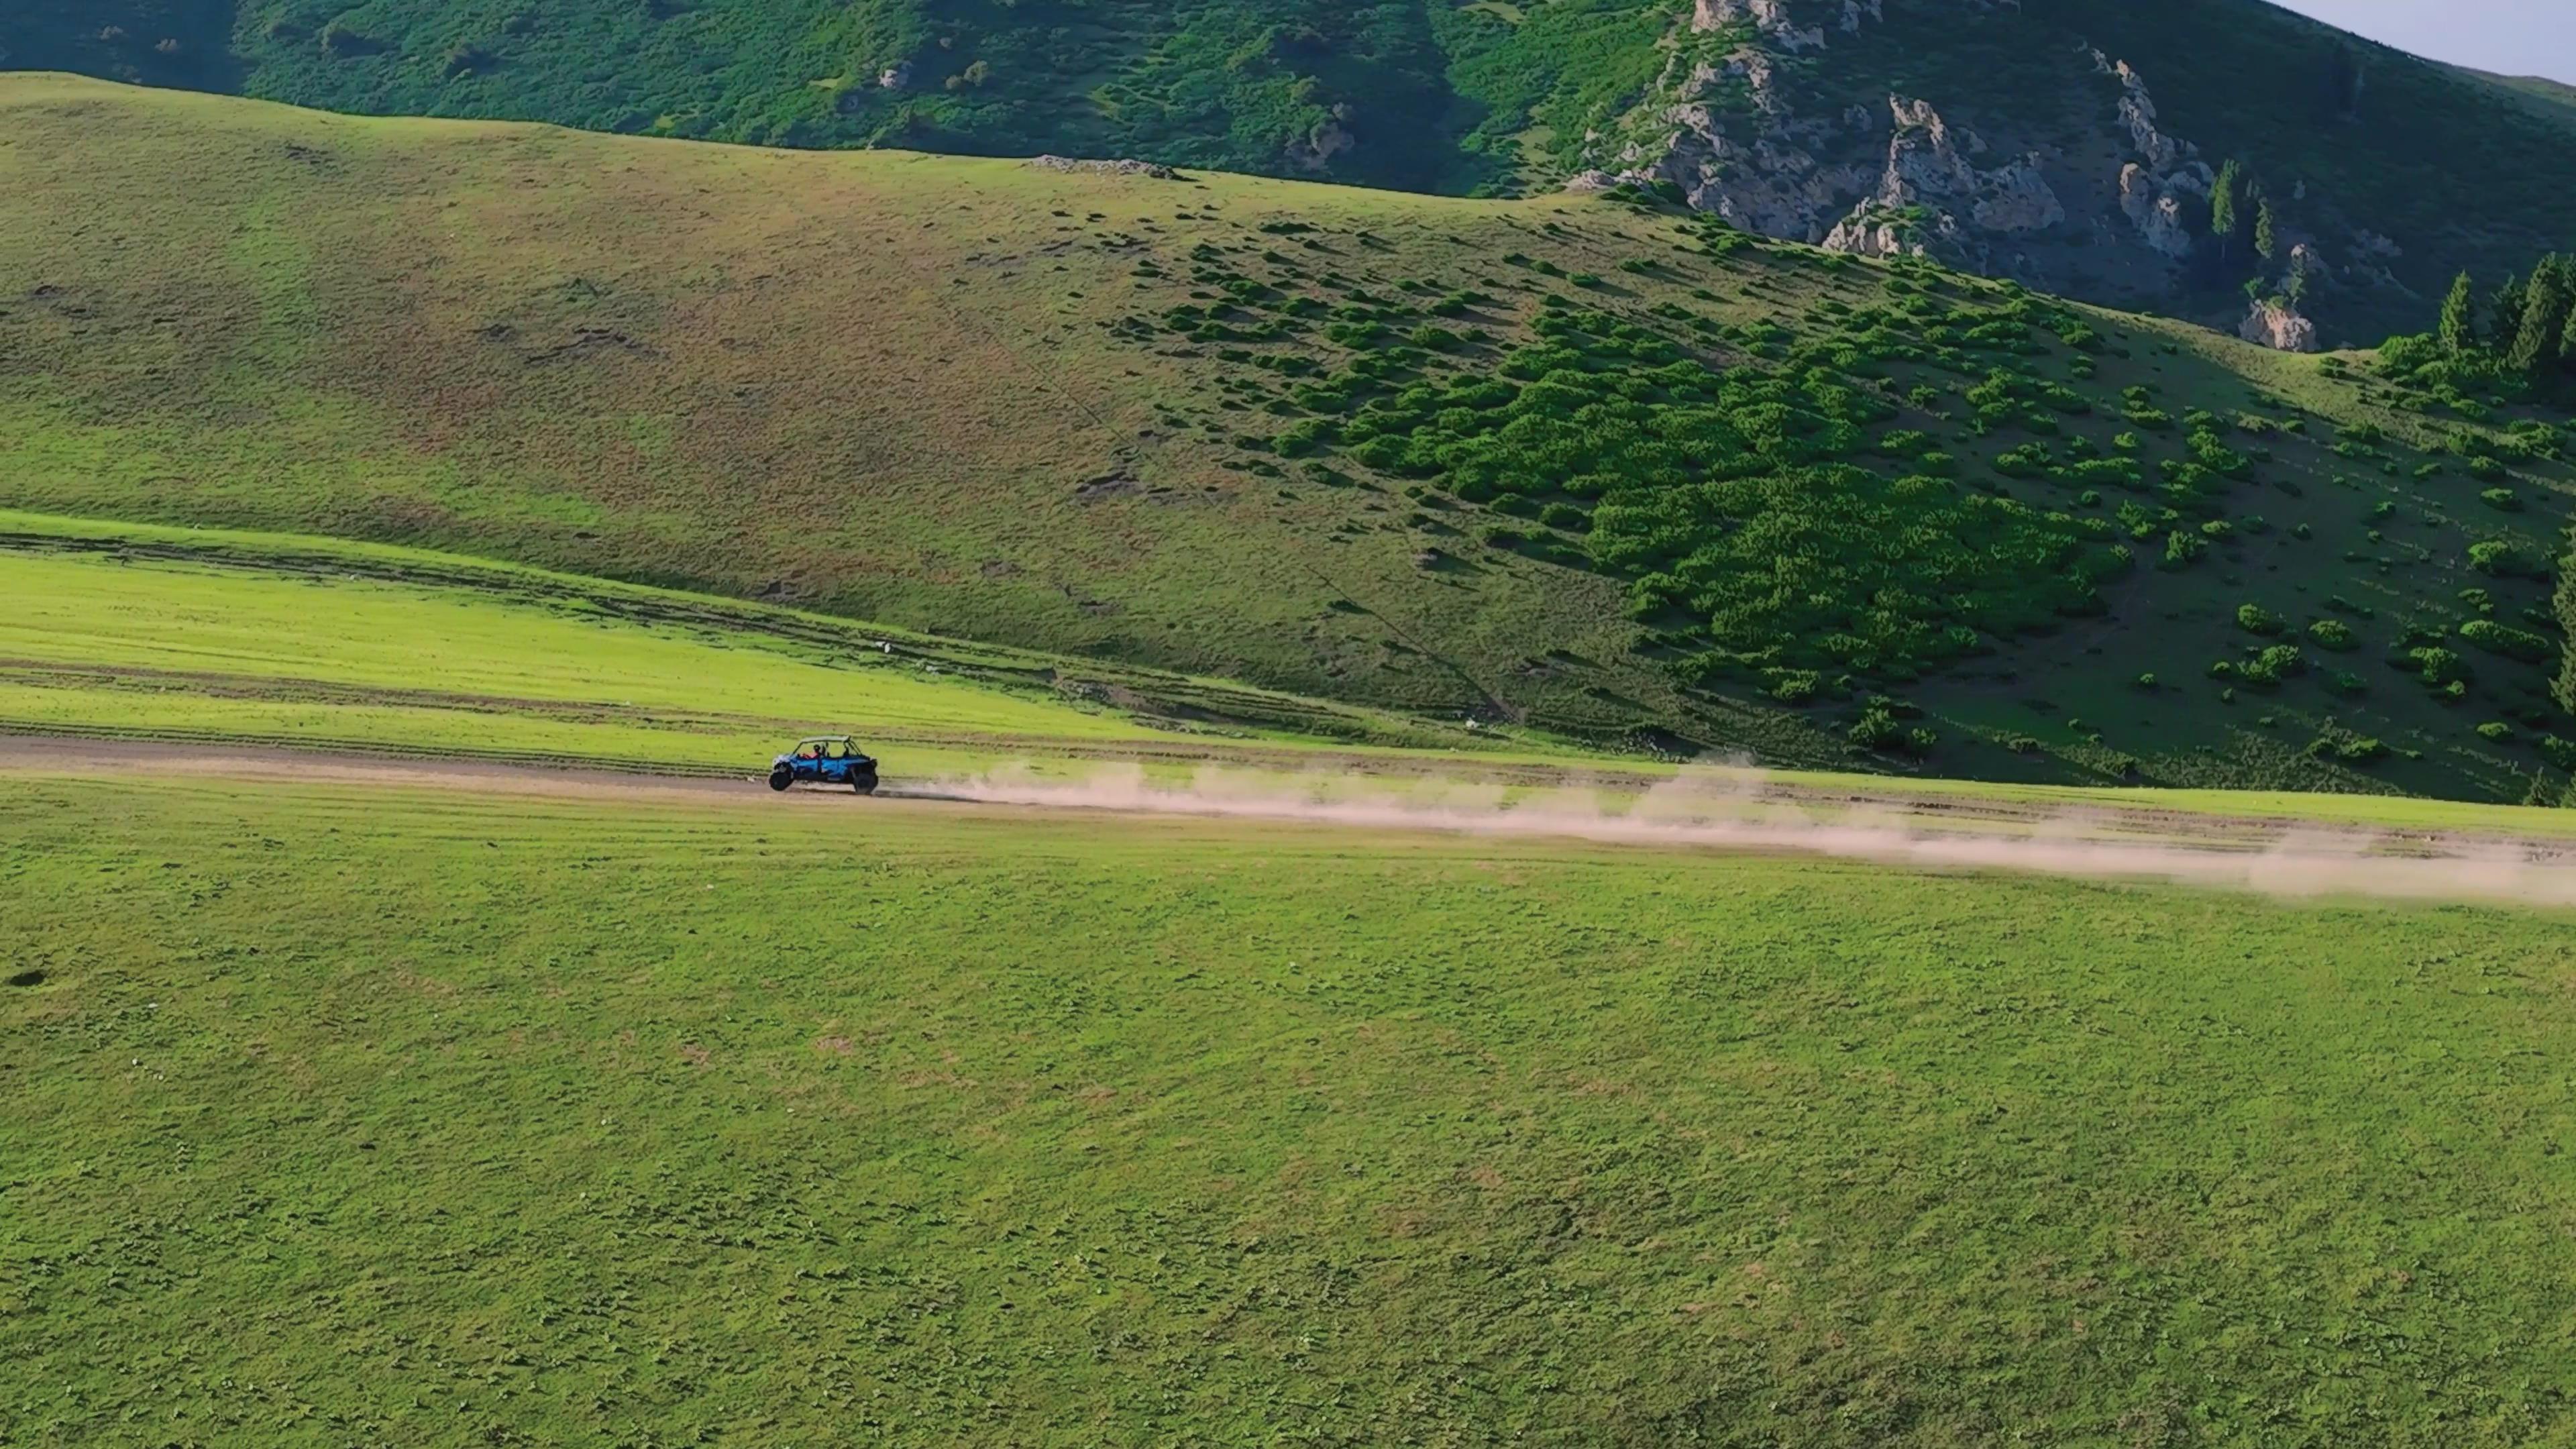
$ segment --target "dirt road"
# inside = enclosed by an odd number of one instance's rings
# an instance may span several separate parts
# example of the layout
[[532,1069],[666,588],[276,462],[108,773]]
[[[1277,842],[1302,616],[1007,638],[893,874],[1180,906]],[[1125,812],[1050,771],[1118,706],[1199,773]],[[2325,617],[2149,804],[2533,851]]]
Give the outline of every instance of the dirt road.
[[1815,854],[1918,869],[1995,870],[2095,879],[2143,879],[2274,894],[2576,906],[2576,817],[2563,837],[2517,837],[2305,823],[2147,808],[2058,809],[2019,800],[1940,799],[1796,788],[1744,771],[1690,771],[1655,784],[1571,768],[1550,788],[1503,788],[1487,778],[1393,782],[1333,771],[1298,776],[1207,768],[1185,780],[1150,780],[1139,765],[1105,767],[1077,780],[1014,769],[966,778],[891,783],[875,801],[843,791],[802,787],[776,797],[760,776],[692,778],[487,762],[398,759],[268,748],[0,736],[0,773],[209,777],[253,782],[403,785],[503,795],[630,800],[737,798],[788,810],[977,807],[1061,815],[1217,818],[1305,827],[1585,841],[1616,846]]

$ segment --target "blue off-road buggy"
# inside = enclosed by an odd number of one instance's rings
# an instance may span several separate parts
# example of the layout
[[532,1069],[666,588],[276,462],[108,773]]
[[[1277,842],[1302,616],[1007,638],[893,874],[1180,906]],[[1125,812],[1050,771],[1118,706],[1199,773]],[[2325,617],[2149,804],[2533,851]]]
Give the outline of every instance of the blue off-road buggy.
[[803,781],[832,785],[847,785],[859,794],[873,794],[878,786],[878,761],[862,752],[850,736],[808,738],[798,742],[791,751],[775,757],[768,782],[773,791],[786,791],[792,783]]

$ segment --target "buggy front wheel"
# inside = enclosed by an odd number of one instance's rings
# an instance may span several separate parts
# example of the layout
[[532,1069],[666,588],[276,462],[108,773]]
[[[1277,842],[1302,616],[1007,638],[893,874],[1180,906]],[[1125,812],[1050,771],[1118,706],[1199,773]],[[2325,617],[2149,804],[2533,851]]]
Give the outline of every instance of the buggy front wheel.
[[792,772],[783,769],[773,771],[768,778],[769,787],[774,791],[784,792],[792,782]]
[[878,784],[877,776],[872,772],[852,774],[851,783],[854,792],[863,795],[871,795],[876,791]]

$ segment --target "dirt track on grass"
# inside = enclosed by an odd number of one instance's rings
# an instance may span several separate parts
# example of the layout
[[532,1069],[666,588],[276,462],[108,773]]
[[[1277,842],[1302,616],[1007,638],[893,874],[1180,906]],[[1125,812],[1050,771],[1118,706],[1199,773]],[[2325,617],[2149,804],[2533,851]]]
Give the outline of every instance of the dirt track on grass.
[[2565,836],[2521,838],[2112,807],[2059,810],[2023,802],[1938,800],[1797,787],[1747,771],[1691,771],[1642,789],[1635,778],[1568,769],[1551,789],[1507,788],[1491,779],[1389,781],[1335,771],[1296,776],[1206,766],[1184,781],[1150,781],[1141,766],[1110,766],[1073,781],[1017,768],[968,777],[891,784],[876,801],[861,802],[846,791],[802,788],[774,798],[761,776],[681,777],[478,761],[390,758],[278,748],[0,736],[0,771],[437,787],[485,794],[573,798],[769,799],[781,809],[986,807],[1080,816],[1152,816],[1238,820],[1372,832],[1414,832],[1844,858],[1915,869],[2000,871],[2102,880],[2150,880],[2284,896],[2576,906],[2576,818]]

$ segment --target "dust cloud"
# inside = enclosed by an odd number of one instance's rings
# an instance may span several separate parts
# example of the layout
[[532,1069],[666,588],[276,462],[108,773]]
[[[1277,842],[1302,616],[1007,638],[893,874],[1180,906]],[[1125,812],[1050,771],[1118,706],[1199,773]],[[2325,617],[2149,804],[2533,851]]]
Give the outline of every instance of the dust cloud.
[[2460,841],[2167,813],[2071,810],[2039,818],[1934,827],[1925,817],[1892,802],[1833,808],[1785,797],[1748,772],[1691,770],[1642,792],[1570,787],[1512,792],[1488,783],[1437,783],[1406,789],[1341,775],[1295,778],[1208,766],[1184,781],[1155,782],[1139,767],[1110,767],[1076,781],[1042,777],[1024,766],[901,792],[978,803],[1159,815],[1309,823],[1372,831],[1427,831],[1484,836],[1569,839],[1615,845],[1803,854],[1930,870],[1997,871],[2102,880],[2156,881],[2285,897],[2576,906],[2576,842]]

